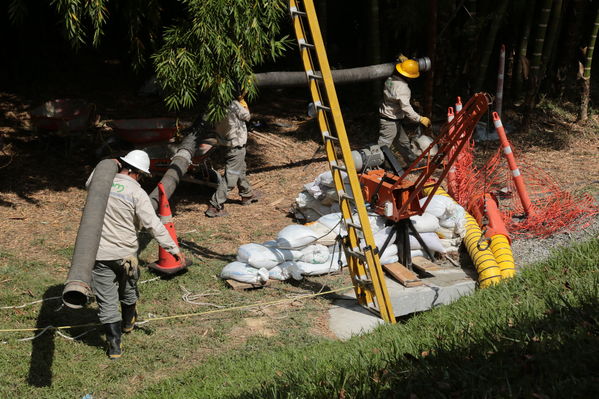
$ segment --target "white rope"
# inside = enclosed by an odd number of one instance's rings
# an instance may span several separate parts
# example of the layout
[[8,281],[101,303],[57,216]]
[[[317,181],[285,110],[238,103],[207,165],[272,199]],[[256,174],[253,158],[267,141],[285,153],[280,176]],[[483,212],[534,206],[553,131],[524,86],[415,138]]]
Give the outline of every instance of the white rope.
[[221,294],[216,290],[209,290],[203,293],[198,294],[194,294],[185,288],[184,286],[180,285],[180,287],[184,292],[182,299],[186,302],[195,305],[199,305],[210,306],[218,308],[223,308],[226,306],[213,304],[214,303],[200,302],[196,301],[197,299],[208,296],[212,296]]
[[[31,337],[24,338],[18,339],[16,340],[21,342],[33,340],[39,337],[44,334],[44,333],[50,329],[55,329],[55,327],[51,325],[48,325],[42,330],[37,334]],[[64,338],[72,341],[75,340],[92,331],[96,328],[92,328],[74,337],[69,336],[63,333],[59,330],[55,330],[56,334]],[[7,343],[5,340],[3,343]]]
[[12,306],[8,306],[0,307],[0,309],[17,309],[26,307],[34,304],[39,303],[50,300],[59,299],[62,297],[60,296],[56,296],[58,297],[51,297],[38,300],[20,305]]

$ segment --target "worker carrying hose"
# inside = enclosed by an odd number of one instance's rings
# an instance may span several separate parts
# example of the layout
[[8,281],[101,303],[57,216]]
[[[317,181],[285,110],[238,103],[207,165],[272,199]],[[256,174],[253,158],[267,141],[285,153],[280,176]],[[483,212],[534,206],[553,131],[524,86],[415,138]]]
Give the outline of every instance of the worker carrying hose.
[[431,122],[428,117],[419,115],[413,108],[410,103],[411,93],[409,86],[410,81],[420,76],[420,71],[424,72],[430,69],[430,60],[426,57],[415,60],[400,56],[399,61],[395,66],[393,74],[385,81],[383,93],[383,99],[379,108],[380,120],[380,125],[378,145],[386,145],[391,147],[399,132],[399,151],[404,160],[407,164],[411,164],[418,156],[410,149],[410,140],[402,125],[405,118],[414,123],[419,123],[426,127],[431,127]]
[[[153,209],[149,196],[138,183],[143,175],[149,175],[150,160],[147,152],[135,150],[116,161],[120,169],[114,178],[108,199],[98,251],[92,272],[92,286],[98,306],[99,318],[105,329],[107,344],[107,353],[110,359],[116,359],[122,356],[121,339],[122,332],[132,332],[137,315],[136,304],[138,299],[137,282],[139,275],[137,252],[139,248],[138,233],[141,228],[145,228],[158,241],[159,245],[174,256],[177,261],[182,260],[182,253]],[[93,171],[86,184],[88,188],[93,175]],[[121,311],[119,311],[119,301],[121,306]]]
[[227,193],[237,187],[238,189],[242,205],[248,205],[259,200],[257,193],[253,192],[252,188],[246,177],[246,163],[245,158],[246,154],[247,132],[246,122],[250,121],[250,111],[242,93],[236,100],[232,101],[224,118],[215,124],[215,130],[219,144],[227,148],[225,156],[225,171],[216,191],[211,198],[209,206],[204,215],[210,217],[217,217],[226,216],[227,212],[224,209],[224,205],[227,199]]

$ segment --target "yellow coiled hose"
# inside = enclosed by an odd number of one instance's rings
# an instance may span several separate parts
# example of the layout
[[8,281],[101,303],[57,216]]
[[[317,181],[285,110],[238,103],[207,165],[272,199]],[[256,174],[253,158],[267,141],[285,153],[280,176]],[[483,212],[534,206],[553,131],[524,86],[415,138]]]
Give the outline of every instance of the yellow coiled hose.
[[499,234],[492,236],[491,241],[490,248],[498,264],[500,270],[501,278],[504,279],[510,278],[514,276],[516,272],[515,264],[511,247],[507,237],[502,234]]
[[[493,254],[489,248],[479,249],[478,243],[482,235],[482,232],[476,220],[466,211],[466,234],[464,241],[467,250],[474,264],[477,271],[479,284],[482,288],[498,283],[501,279],[501,273],[497,262]],[[450,195],[445,192],[440,186],[436,191],[435,194],[446,196],[453,199]],[[430,188],[424,190],[424,194],[428,195]]]

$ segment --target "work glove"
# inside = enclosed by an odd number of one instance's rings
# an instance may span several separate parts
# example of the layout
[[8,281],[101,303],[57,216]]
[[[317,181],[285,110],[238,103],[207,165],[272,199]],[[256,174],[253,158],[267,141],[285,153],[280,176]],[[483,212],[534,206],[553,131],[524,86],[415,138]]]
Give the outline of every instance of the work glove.
[[139,278],[139,261],[136,255],[131,255],[131,256],[124,258],[122,265],[124,269],[125,274],[129,279],[136,280]]
[[431,126],[431,121],[428,117],[424,116],[421,116],[420,119],[420,124],[421,124],[427,128]]

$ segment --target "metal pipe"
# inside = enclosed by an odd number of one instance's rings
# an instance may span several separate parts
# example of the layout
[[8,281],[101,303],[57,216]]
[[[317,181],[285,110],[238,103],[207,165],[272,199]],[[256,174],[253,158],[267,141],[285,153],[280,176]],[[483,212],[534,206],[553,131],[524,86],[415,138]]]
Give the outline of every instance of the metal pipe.
[[71,308],[78,309],[87,303],[92,294],[91,285],[91,275],[99,245],[107,203],[114,178],[118,170],[117,163],[109,158],[98,163],[95,169],[89,187],[86,201],[78,230],[70,269],[62,295],[63,304]]

